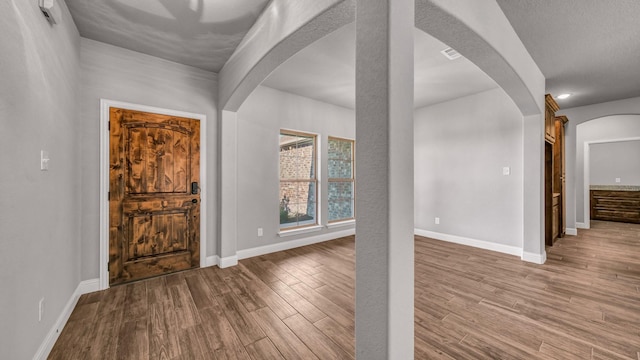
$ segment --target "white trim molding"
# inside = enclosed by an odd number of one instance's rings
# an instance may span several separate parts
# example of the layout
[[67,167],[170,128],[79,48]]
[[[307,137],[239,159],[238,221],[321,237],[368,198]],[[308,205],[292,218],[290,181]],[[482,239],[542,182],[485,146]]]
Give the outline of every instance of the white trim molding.
[[352,219],[348,220],[327,223],[327,228],[329,229],[341,227],[354,226],[356,222],[355,219]]
[[580,222],[576,222],[576,228],[579,229],[589,229],[589,227],[584,223]]
[[304,246],[322,242],[336,239],[347,236],[354,235],[355,233],[355,228],[345,230],[332,232],[305,238],[293,240],[247,249],[237,251],[237,259],[244,259],[271,253],[275,252],[282,251]]
[[566,227],[565,232],[568,235],[577,236],[578,234],[578,232],[576,228],[567,228]]
[[546,251],[545,252],[544,250],[542,254],[533,253],[529,252],[523,252],[522,255],[521,260],[537,264],[543,264],[545,263],[547,258]]
[[323,225],[312,225],[314,226],[309,226],[295,229],[287,230],[281,230],[278,232],[278,236],[281,237],[291,236],[320,231],[323,229]]
[[219,259],[218,266],[221,268],[223,268],[235,266],[238,264],[238,257],[239,256],[235,255],[234,256],[230,256],[221,258],[217,258]]
[[33,358],[35,360],[45,360],[48,356],[59,336],[62,330],[66,324],[81,295],[93,292],[98,291],[100,287],[100,279],[93,279],[80,282],[63,309],[53,326],[47,334]]
[[200,123],[200,214],[201,218],[200,225],[200,266],[207,266],[206,248],[208,236],[206,227],[207,189],[207,180],[206,176],[207,170],[206,127],[207,123],[205,115],[143,105],[110,100],[101,98],[100,103],[100,228],[99,235],[100,239],[99,284],[99,290],[107,289],[109,285],[108,281],[109,239],[109,205],[108,201],[109,183],[109,131],[108,127],[109,117],[109,109],[113,107],[153,113],[197,119]]
[[417,235],[434,239],[483,249],[518,256],[522,255],[522,249],[518,247],[495,243],[483,240],[474,239],[453,235],[424,230],[415,228],[413,232]]
[[216,266],[220,264],[220,258],[218,255],[214,255],[212,256],[207,256],[204,264],[205,265],[201,264],[201,267],[207,267]]

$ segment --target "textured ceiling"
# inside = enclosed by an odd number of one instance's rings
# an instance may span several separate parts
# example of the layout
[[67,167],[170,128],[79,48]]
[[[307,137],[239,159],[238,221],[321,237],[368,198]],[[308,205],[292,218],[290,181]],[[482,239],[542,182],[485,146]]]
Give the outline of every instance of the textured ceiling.
[[215,72],[219,71],[267,4],[269,0],[65,0],[68,6],[81,36],[180,63]]
[[[555,96],[567,92],[574,94],[568,100],[557,100],[562,109],[631,97],[640,96],[640,0],[497,0],[527,49],[546,77],[546,90]],[[218,72],[270,0],[66,0],[81,36],[214,72]],[[354,43],[353,25],[340,30],[320,40],[288,61],[267,80],[266,85],[286,91],[353,108],[354,90]],[[416,31],[416,106],[422,106],[481,91],[496,85],[465,59],[448,61],[438,53],[444,45],[424,33]]]
[[[352,23],[332,33],[299,52],[274,71],[263,84],[269,87],[349,108],[355,108],[355,27]],[[468,60],[464,58],[449,60],[439,52],[448,47],[434,38],[417,29],[415,29],[415,108],[422,107],[476,93],[497,87],[497,84]]]
[[557,100],[561,108],[567,108],[632,97],[640,96],[640,0],[497,0],[521,40],[545,76],[546,80],[546,91],[556,96],[562,93],[572,93],[573,96],[565,100]]

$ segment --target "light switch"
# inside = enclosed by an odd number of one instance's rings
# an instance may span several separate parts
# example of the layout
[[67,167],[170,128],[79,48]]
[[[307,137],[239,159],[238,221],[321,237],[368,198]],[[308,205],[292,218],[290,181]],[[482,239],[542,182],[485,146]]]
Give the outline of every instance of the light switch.
[[48,151],[41,150],[41,168],[40,166],[41,171],[48,171],[49,167],[49,163],[50,159],[49,160],[49,155]]
[[508,176],[506,175],[510,175],[510,167],[503,167],[503,175]]

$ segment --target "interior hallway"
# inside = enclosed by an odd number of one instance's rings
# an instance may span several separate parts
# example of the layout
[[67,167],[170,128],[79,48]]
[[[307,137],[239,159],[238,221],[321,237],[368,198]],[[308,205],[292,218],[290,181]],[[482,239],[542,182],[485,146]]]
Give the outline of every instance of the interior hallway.
[[[121,286],[82,296],[50,355],[49,359],[295,359],[354,359],[354,237],[340,239],[240,261],[239,266],[223,269],[213,267],[184,272]],[[548,250],[548,260],[544,266],[524,262],[517,257],[416,236],[415,359],[640,359],[640,225],[593,221],[591,230],[580,230],[579,235],[562,238]]]

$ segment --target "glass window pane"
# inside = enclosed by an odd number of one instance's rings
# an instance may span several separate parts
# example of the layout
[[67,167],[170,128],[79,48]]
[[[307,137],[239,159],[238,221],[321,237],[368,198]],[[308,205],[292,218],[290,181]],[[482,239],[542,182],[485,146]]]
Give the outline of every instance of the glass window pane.
[[279,170],[280,174],[280,228],[303,226],[317,224],[317,219],[316,166],[316,137],[312,135],[280,132],[280,166]]
[[331,221],[354,218],[354,186],[353,182],[329,182],[328,190],[329,210],[328,208],[329,216],[329,221]]
[[353,201],[346,200],[348,201],[337,201],[329,204],[329,221],[345,220],[354,218],[353,207]]
[[329,138],[328,145],[328,159],[348,160],[352,160],[353,141],[349,140],[345,140],[333,138]]
[[279,168],[280,172],[280,180],[294,179],[299,179],[298,168],[295,163],[295,157],[287,150],[282,150],[281,148],[280,155],[280,164]]
[[298,226],[310,224],[316,224],[317,217],[316,184],[315,182],[283,182],[280,183],[280,220],[281,228],[289,226]]
[[315,179],[316,168],[315,143],[315,136],[292,135],[284,133],[280,133],[280,179]]
[[287,224],[294,227],[297,220],[294,213],[291,210],[291,199],[296,197],[297,191],[297,183],[293,182],[280,182],[280,192],[279,196],[280,202],[279,206],[280,212],[280,224]]
[[351,160],[328,160],[329,178],[335,178],[348,179],[352,178],[352,164]]

